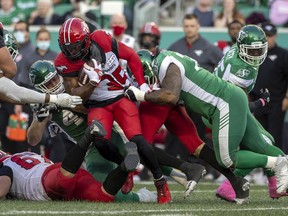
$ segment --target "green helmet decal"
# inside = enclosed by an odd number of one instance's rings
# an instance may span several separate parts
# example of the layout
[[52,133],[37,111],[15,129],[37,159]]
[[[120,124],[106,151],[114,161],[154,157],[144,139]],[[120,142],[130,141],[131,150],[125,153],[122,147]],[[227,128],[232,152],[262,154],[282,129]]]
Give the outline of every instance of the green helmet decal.
[[58,75],[56,69],[52,63],[48,61],[43,60],[45,61],[37,60],[30,68],[29,73],[29,77],[31,82],[36,89],[44,93],[48,93],[53,94],[63,93],[65,89],[64,86],[62,77]]
[[255,25],[247,25],[242,28],[238,34],[237,41],[237,45],[239,48],[239,57],[245,62],[253,66],[257,66],[261,65],[264,61],[267,55],[268,45],[266,36],[263,30],[259,27]]
[[19,51],[19,45],[16,39],[13,34],[12,34],[6,30],[4,30],[4,40],[5,44],[11,55],[11,56],[15,62],[15,60],[19,52],[18,49]]
[[154,55],[148,50],[147,50],[141,49],[143,50],[139,50],[137,53],[140,58],[143,68],[144,73],[144,77],[148,85],[153,85],[157,80],[157,78],[154,72],[153,66],[152,62],[154,61]]

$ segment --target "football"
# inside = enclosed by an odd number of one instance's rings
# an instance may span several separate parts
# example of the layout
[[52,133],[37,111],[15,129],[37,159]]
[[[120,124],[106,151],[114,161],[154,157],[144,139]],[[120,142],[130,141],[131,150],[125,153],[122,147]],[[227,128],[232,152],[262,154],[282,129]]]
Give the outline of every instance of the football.
[[94,62],[91,60],[90,60],[86,62],[83,66],[78,73],[78,85],[81,86],[82,86],[88,83],[89,82],[89,78],[88,76],[83,69],[85,64],[89,65],[90,67],[94,67]]

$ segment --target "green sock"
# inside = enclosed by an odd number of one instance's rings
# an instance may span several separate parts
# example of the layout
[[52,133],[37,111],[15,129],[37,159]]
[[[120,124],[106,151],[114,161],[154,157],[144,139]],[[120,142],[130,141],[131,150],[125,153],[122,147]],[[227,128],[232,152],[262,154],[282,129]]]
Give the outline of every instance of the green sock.
[[171,173],[173,169],[174,168],[166,166],[162,166],[160,167],[163,174],[163,175],[168,176],[170,176]]
[[131,192],[127,194],[123,194],[120,190],[115,196],[115,202],[140,202],[140,201],[139,197],[137,193]]
[[241,150],[236,153],[236,159],[235,168],[244,169],[263,168],[266,166],[268,158],[267,159],[267,155],[264,155],[260,154],[245,150]]

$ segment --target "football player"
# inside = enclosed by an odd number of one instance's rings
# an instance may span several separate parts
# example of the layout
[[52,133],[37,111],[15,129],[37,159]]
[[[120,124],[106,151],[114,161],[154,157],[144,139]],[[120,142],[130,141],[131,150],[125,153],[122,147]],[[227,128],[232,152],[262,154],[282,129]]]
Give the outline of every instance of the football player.
[[[100,120],[108,134],[104,137],[109,140],[111,136],[112,126],[114,119],[120,125],[129,141],[136,143],[141,158],[152,173],[154,178],[158,194],[158,202],[163,204],[171,202],[171,197],[167,183],[162,173],[153,148],[147,142],[142,135],[137,106],[131,101],[124,97],[124,87],[130,84],[126,75],[120,66],[119,59],[127,60],[128,65],[135,77],[141,89],[145,91],[150,91],[149,87],[145,82],[140,60],[135,51],[122,43],[117,41],[104,31],[97,30],[90,34],[87,24],[82,20],[78,18],[71,18],[64,22],[60,28],[58,41],[61,51],[55,59],[55,65],[59,73],[63,76],[66,92],[81,96],[84,101],[84,105],[88,108],[88,125],[94,119]],[[86,85],[79,87],[77,79],[78,72],[82,69],[83,65],[86,73],[88,74],[90,80]],[[84,63],[91,59],[94,63],[93,67]]]
[[[145,61],[150,67],[144,67],[148,70],[152,68],[156,74],[161,88],[148,94],[132,86],[129,87],[125,94],[132,100],[174,105],[182,102],[186,109],[197,112],[208,119],[212,127],[212,139],[217,161],[222,167],[233,168],[250,169],[259,167],[271,169],[275,172],[277,183],[277,194],[285,193],[288,185],[288,162],[286,157],[270,154],[282,151],[276,147],[268,144],[262,134],[262,129],[251,113],[248,106],[248,100],[243,90],[230,83],[220,79],[199,66],[195,60],[175,52],[167,51],[160,52],[157,56],[153,56],[149,51],[143,51],[142,55],[148,55],[149,62]],[[252,46],[252,51],[245,47],[250,55],[262,56],[265,52],[265,46],[256,49]],[[246,182],[241,189],[248,191],[250,183]],[[262,61],[260,57],[250,60],[255,63]],[[235,201],[239,203],[247,202],[247,198]]]
[[[260,27],[253,25],[247,25],[240,29],[236,42],[224,56],[214,71],[215,75],[243,89],[248,94],[254,87],[257,77],[259,67],[264,61],[267,55],[268,45],[266,36],[264,32]],[[265,106],[270,102],[270,95],[267,89],[259,93],[260,97],[257,101],[249,102],[250,111],[252,112]],[[278,198],[282,196],[287,196],[287,193],[280,194],[276,192],[277,187],[276,178],[274,173],[268,170],[265,171],[268,178],[268,182],[269,194],[271,198]],[[219,187],[216,192],[217,196],[229,201],[235,196],[235,194],[228,181],[224,181]],[[256,121],[261,132],[261,133],[268,145],[274,145],[275,143],[274,139],[271,134],[267,132],[257,120]],[[268,155],[275,156],[284,155],[283,151],[277,148],[268,148],[266,151]],[[235,174],[243,177],[249,174],[253,169],[244,170],[236,169]]]
[[21,87],[15,84],[11,79],[15,75],[17,70],[16,65],[14,61],[18,53],[18,44],[15,38],[12,34],[7,31],[3,29],[2,23],[0,21],[0,56],[1,54],[0,63],[0,100],[7,102],[16,104],[33,103],[52,103],[56,104],[60,106],[69,107],[74,107],[77,105],[82,103],[82,99],[77,96],[71,96],[67,94],[52,95],[39,93],[26,88]]
[[[105,180],[103,184],[93,178],[91,174],[80,167],[84,159],[87,150],[91,142],[95,139],[102,139],[106,133],[101,123],[97,121],[93,121],[86,129],[83,136],[78,140],[76,145],[69,151],[62,163],[53,164],[50,160],[40,155],[30,152],[23,152],[12,155],[8,155],[1,152],[0,159],[1,166],[0,171],[0,179],[1,183],[0,197],[2,198],[6,195],[5,192],[9,191],[9,195],[14,198],[39,201],[58,200],[83,200],[97,202],[114,202],[116,194],[126,179],[128,174],[127,169],[129,169],[124,162],[110,173]],[[129,160],[130,157],[135,157],[128,149],[125,159]],[[156,194],[153,201],[156,202]]]

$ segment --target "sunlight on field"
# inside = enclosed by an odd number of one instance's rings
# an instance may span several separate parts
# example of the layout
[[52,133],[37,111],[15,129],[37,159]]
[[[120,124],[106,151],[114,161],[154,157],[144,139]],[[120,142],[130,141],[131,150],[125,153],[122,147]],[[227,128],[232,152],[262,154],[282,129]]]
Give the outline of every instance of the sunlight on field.
[[[81,202],[38,202],[16,201],[7,200],[2,202],[0,215],[69,215],[138,215],[146,215],[153,216],[172,215],[176,216],[181,215],[191,215],[196,216],[200,215],[227,216],[240,216],[251,215],[255,216],[274,215],[287,215],[288,213],[287,197],[282,198],[277,200],[273,200],[268,197],[267,187],[263,186],[251,186],[250,195],[250,204],[246,205],[238,205],[225,202],[216,198],[214,193],[217,186],[216,184],[206,183],[200,183],[197,188],[189,198],[185,200],[183,198],[183,187],[180,186],[174,183],[170,183],[170,188],[173,199],[173,202],[167,205],[163,205],[148,203],[112,203],[108,204]],[[140,184],[138,182],[135,186],[135,192],[142,187],[146,187],[154,192],[156,190],[152,184]]]

